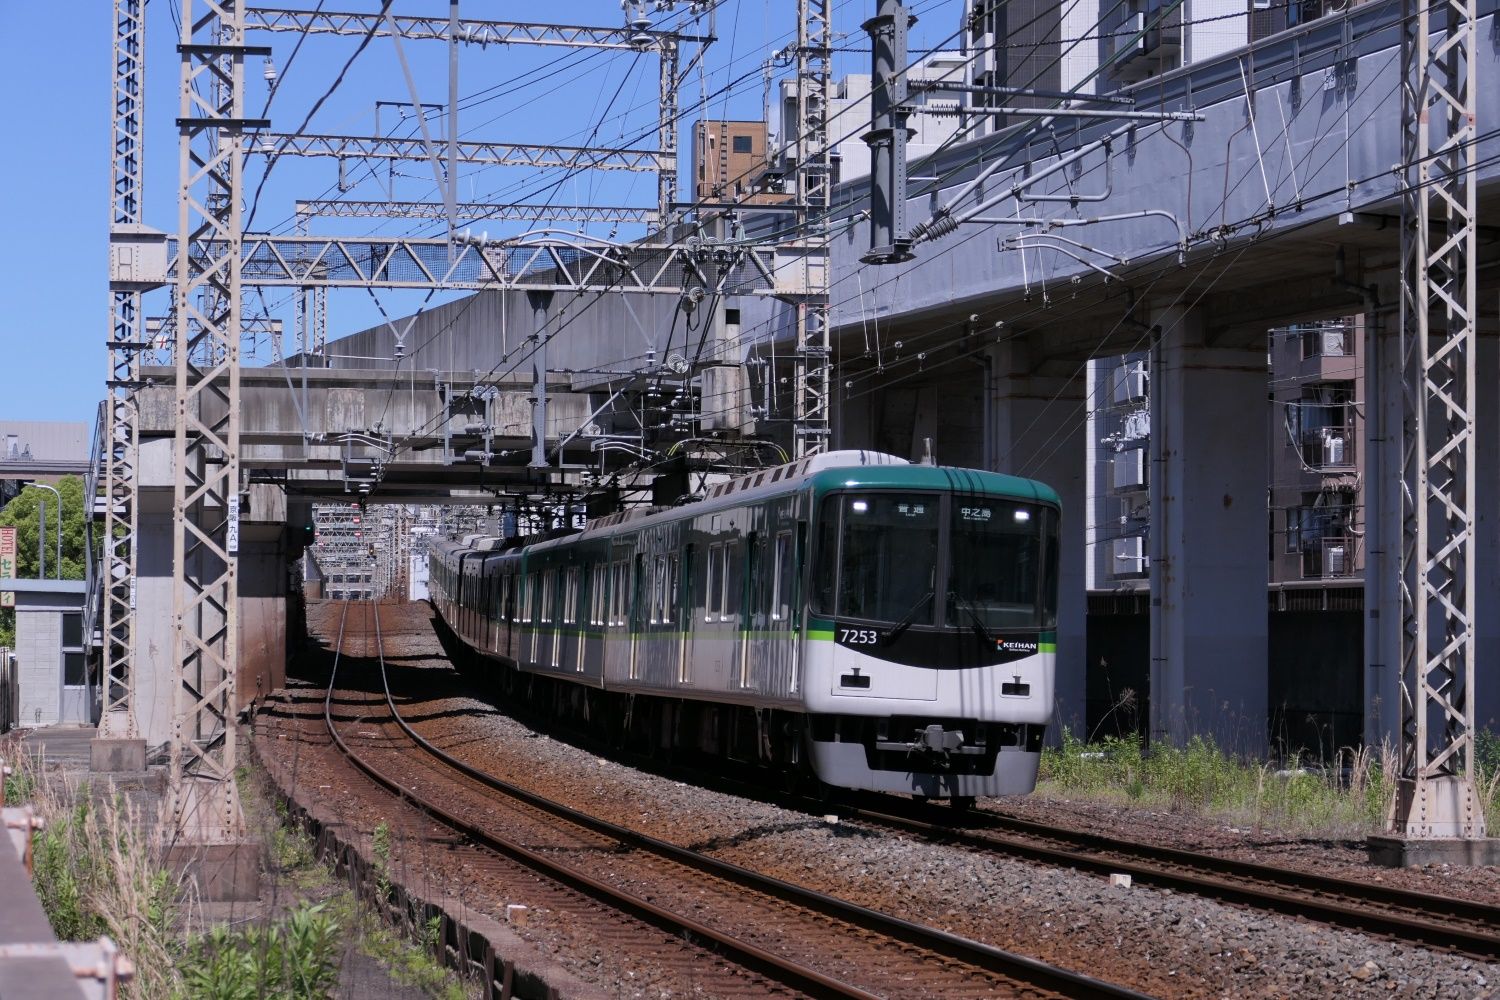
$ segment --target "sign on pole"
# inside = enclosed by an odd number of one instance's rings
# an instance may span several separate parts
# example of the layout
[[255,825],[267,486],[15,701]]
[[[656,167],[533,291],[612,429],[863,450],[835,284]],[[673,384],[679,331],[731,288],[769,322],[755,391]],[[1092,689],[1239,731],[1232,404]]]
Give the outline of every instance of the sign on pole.
[[[0,579],[14,579],[16,572],[16,527],[0,527]],[[15,595],[13,591],[0,591],[0,608],[13,608],[15,604]]]

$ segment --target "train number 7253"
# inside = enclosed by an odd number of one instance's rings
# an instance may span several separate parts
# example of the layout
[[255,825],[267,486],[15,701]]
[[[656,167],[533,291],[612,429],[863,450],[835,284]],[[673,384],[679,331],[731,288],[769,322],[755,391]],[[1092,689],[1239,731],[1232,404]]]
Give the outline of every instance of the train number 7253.
[[839,643],[851,645],[856,644],[874,644],[878,642],[879,636],[877,631],[869,629],[839,629]]

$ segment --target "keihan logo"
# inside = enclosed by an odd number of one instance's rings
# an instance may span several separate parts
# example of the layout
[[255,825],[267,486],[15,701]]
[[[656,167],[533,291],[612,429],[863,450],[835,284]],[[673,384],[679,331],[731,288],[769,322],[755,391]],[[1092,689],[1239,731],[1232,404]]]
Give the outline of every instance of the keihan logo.
[[996,642],[997,648],[1002,651],[1036,653],[1039,644],[1033,640],[1003,639]]

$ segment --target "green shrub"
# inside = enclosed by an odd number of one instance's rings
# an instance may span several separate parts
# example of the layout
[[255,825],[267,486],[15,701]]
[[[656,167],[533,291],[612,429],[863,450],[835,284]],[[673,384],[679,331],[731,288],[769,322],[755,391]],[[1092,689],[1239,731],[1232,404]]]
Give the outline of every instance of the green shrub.
[[323,904],[301,906],[278,924],[235,931],[219,926],[193,941],[183,964],[183,995],[194,1000],[321,1000],[332,997],[337,984],[340,953],[340,925],[326,912]]

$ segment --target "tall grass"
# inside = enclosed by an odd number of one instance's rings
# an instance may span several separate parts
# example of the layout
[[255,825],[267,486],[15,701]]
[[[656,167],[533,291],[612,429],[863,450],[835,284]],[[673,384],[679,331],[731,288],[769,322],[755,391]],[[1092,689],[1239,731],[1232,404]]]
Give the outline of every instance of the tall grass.
[[63,940],[93,940],[107,933],[133,961],[136,971],[134,980],[127,988],[127,996],[147,998],[171,997],[181,986],[174,961],[180,949],[176,929],[182,899],[178,880],[166,869],[135,804],[115,794],[92,796],[88,785],[75,782],[66,772],[45,774],[35,759],[23,754],[13,761],[15,788],[47,824],[34,840],[34,886],[57,936]]
[[1108,737],[1097,743],[1086,743],[1064,728],[1061,747],[1044,749],[1038,791],[1217,817],[1257,828],[1270,826],[1294,832],[1333,835],[1364,835],[1382,829],[1394,794],[1395,755],[1391,750],[1344,749],[1329,766],[1317,768],[1282,768],[1267,762],[1247,761],[1220,749],[1210,737],[1196,735],[1183,747],[1154,744],[1148,750],[1138,736]]
[[218,926],[201,935],[186,932],[192,904],[178,877],[167,868],[152,835],[154,817],[144,818],[135,803],[116,794],[96,795],[65,771],[45,772],[33,757],[20,756],[8,789],[8,804],[23,798],[46,823],[33,844],[33,882],[56,936],[64,941],[85,941],[108,934],[135,965],[135,978],[125,986],[125,996],[145,1000],[316,1000],[334,995],[342,950],[341,923],[319,905],[302,905],[283,917],[233,932]]

